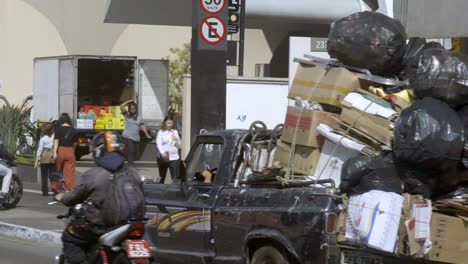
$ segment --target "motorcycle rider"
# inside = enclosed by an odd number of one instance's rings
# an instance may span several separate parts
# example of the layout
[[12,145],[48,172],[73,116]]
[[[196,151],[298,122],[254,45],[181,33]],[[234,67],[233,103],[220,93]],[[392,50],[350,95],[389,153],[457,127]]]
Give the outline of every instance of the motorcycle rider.
[[[85,216],[81,219],[73,221],[66,227],[62,235],[63,248],[63,252],[68,263],[88,263],[86,253],[88,248],[96,243],[99,237],[112,227],[105,223],[102,213],[102,205],[106,195],[106,188],[111,184],[112,176],[124,168],[123,144],[119,135],[114,132],[108,131],[97,134],[93,139],[90,147],[97,166],[84,173],[81,177],[80,184],[75,187],[68,192],[64,193],[59,193],[56,197],[57,200],[70,207],[86,202]],[[125,169],[138,178],[138,173],[134,167],[128,167]]]
[[[0,177],[4,176],[3,177],[2,187],[0,193],[0,203],[1,203],[6,199],[9,192],[10,185],[13,173],[13,172],[9,167],[4,165],[5,164],[0,163]],[[0,140],[0,159],[6,160],[8,161],[12,161],[16,158],[15,157],[7,151],[2,140]]]

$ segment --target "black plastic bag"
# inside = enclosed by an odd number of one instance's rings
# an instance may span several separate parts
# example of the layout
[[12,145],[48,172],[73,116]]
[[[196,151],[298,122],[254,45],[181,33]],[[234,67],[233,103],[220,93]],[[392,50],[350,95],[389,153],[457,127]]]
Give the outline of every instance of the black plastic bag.
[[418,68],[419,62],[419,58],[424,50],[431,48],[437,48],[444,49],[440,43],[434,42],[430,42],[426,43],[426,39],[418,37],[413,37],[409,39],[409,40],[406,46],[405,51],[402,58],[402,70],[400,74],[400,79],[408,79],[410,75],[414,75]]
[[462,158],[462,165],[466,168],[468,168],[468,106],[465,106],[459,110],[458,113],[462,121],[464,128],[464,148]]
[[437,174],[431,173],[431,171],[424,171],[417,168],[417,167],[405,165],[401,163],[397,163],[396,165],[399,177],[403,183],[404,187],[404,192],[413,195],[421,195],[425,198],[429,198],[433,195],[437,180]]
[[407,73],[409,80],[409,85],[414,90],[416,98],[432,97],[448,103],[452,108],[457,108],[468,103],[468,58],[464,56],[444,49],[436,48],[431,48],[423,51],[420,56],[414,58],[415,61],[410,61],[407,67]]
[[373,190],[377,190],[389,192],[394,192],[398,194],[402,194],[401,182],[393,162],[391,155],[382,155],[376,157],[360,156],[352,158],[346,161],[343,166],[341,178],[340,190],[345,193],[352,194],[361,194]]
[[400,116],[395,123],[394,134],[394,155],[398,162],[404,162],[421,170],[435,170],[443,172],[453,169],[459,164],[463,150],[463,125],[457,113],[445,103],[432,98],[423,98],[425,99],[415,101],[411,106],[402,111]]
[[353,14],[332,23],[329,35],[327,48],[331,57],[337,59],[346,65],[362,68],[370,70],[373,74],[386,75],[392,75],[399,72],[402,56],[405,50],[406,40],[406,36],[405,29],[399,21],[391,18],[380,13],[366,11]]

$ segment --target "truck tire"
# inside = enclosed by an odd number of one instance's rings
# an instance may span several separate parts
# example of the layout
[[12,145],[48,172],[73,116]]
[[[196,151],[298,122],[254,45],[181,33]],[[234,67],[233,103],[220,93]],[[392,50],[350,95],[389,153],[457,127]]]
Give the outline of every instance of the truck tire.
[[278,250],[274,247],[270,246],[263,246],[255,251],[253,255],[252,259],[250,263],[253,264],[287,264],[291,263],[288,260],[286,256],[285,256]]

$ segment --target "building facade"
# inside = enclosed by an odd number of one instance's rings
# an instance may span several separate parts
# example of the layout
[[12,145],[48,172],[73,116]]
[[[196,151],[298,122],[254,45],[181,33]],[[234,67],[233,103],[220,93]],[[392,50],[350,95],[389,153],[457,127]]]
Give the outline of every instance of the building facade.
[[[32,95],[33,77],[33,59],[39,57],[73,55],[135,56],[146,59],[156,59],[167,58],[170,54],[170,48],[182,47],[184,43],[190,42],[191,36],[191,28],[186,26],[164,26],[152,25],[112,24],[104,23],[107,0],[0,0],[0,94],[6,96],[9,101],[15,104],[20,103],[27,95]],[[255,64],[269,63],[273,54],[274,49],[263,31],[254,29],[246,31],[245,75],[252,77],[255,73]],[[231,74],[237,74],[237,69],[232,68],[227,71]]]

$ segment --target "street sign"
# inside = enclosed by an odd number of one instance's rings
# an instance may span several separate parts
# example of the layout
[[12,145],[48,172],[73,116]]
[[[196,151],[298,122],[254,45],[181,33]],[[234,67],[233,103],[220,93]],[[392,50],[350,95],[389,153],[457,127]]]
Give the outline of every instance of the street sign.
[[211,16],[207,17],[201,22],[199,31],[202,39],[204,42],[210,45],[216,45],[224,41],[226,37],[226,26],[224,21],[219,18],[215,16]]
[[228,34],[235,34],[239,32],[239,26],[236,24],[228,24],[227,26],[227,30]]
[[327,52],[327,43],[328,39],[326,38],[311,38],[311,51]]
[[238,12],[240,8],[240,0],[229,0],[228,9],[228,11],[233,12]]
[[218,14],[223,11],[227,2],[226,1],[228,0],[200,0],[200,5],[205,12],[211,15]]

